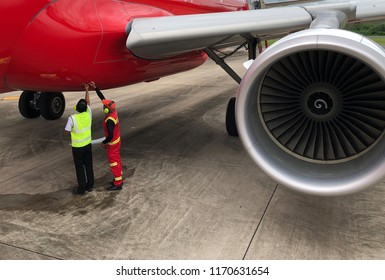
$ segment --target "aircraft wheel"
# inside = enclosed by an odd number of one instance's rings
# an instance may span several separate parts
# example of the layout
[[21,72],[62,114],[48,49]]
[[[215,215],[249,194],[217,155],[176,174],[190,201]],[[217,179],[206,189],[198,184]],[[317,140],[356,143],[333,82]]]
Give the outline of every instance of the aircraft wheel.
[[41,114],[44,118],[48,120],[52,120],[60,118],[63,114],[65,107],[65,100],[64,95],[60,92],[45,92],[47,93],[42,93],[40,97],[40,110]]
[[33,91],[23,91],[19,99],[18,105],[20,114],[24,117],[27,118],[35,118],[40,116],[40,112],[38,108],[37,107],[37,97],[35,96],[37,93]]
[[227,133],[231,136],[237,137],[239,136],[238,134],[235,117],[235,107],[236,99],[237,98],[233,97],[229,100],[226,112],[226,127]]

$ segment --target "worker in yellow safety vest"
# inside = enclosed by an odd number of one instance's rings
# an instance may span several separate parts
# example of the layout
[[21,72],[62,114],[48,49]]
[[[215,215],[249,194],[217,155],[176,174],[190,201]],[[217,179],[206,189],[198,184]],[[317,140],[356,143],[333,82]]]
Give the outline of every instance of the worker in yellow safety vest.
[[73,194],[82,195],[93,190],[94,178],[92,152],[92,147],[91,142],[92,138],[91,134],[92,116],[92,112],[90,106],[89,89],[89,85],[85,83],[85,98],[79,100],[74,109],[78,113],[69,116],[65,129],[65,130],[71,134],[71,139],[72,151],[75,167],[78,186],[73,190]]

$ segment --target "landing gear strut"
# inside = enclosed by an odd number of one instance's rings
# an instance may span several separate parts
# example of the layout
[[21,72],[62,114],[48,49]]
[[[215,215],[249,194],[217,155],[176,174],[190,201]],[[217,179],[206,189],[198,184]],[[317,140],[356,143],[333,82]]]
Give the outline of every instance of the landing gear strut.
[[22,116],[26,118],[35,118],[41,115],[46,119],[51,120],[57,119],[61,117],[64,111],[65,107],[65,100],[64,95],[60,92],[45,92],[27,91],[23,91],[19,99],[19,110]]
[[[224,61],[226,57],[230,56],[240,49],[243,45],[238,47],[235,51],[223,57],[219,57],[219,55],[212,48],[208,48],[204,50],[209,57],[214,61],[223,69],[240,85],[242,78]],[[232,136],[238,137],[237,124],[236,126],[235,111],[236,97],[232,97],[229,101],[227,106],[226,115],[226,130],[229,135]],[[256,38],[249,38],[246,43],[247,44],[248,54],[249,59],[255,59],[257,55],[257,47],[260,41]]]

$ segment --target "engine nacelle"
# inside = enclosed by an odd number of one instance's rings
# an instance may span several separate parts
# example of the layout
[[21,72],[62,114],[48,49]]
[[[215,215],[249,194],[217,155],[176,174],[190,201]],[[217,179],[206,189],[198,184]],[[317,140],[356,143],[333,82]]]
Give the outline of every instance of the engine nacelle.
[[244,146],[252,158],[264,171],[281,184],[297,191],[318,195],[342,195],[356,192],[379,183],[385,175],[385,51],[374,42],[360,35],[343,30],[325,29],[313,29],[294,33],[278,41],[261,54],[254,62],[245,75],[239,88],[236,106],[236,117],[238,132]]

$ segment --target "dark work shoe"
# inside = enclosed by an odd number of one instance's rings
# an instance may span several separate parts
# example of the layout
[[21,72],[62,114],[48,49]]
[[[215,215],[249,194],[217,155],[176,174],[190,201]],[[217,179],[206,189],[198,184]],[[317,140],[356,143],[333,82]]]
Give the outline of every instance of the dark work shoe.
[[122,190],[122,186],[117,186],[114,185],[107,187],[107,190],[110,191],[118,191]]
[[93,190],[93,188],[91,187],[89,187],[87,188],[86,189],[87,192],[92,192]]
[[[109,184],[112,186],[114,186],[115,180],[113,179]],[[123,186],[123,181],[121,181],[121,185],[119,186]]]
[[84,195],[85,193],[85,191],[81,192],[77,189],[75,189],[71,192],[75,195]]

